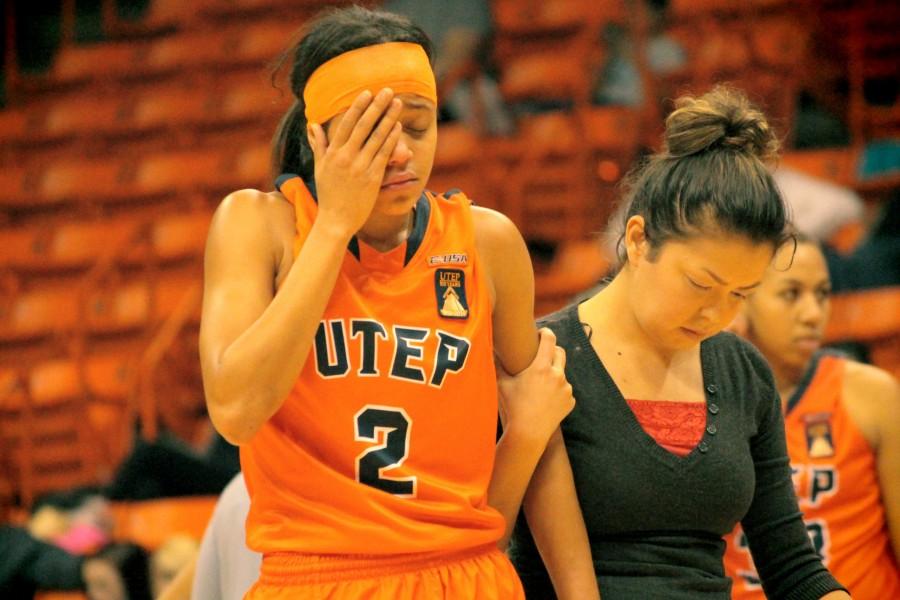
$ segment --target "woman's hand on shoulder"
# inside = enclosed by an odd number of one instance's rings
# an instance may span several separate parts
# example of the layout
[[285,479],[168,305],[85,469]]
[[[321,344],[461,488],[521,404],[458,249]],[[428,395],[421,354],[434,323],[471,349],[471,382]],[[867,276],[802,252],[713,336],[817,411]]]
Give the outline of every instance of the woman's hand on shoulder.
[[334,126],[330,140],[322,124],[310,123],[307,132],[315,163],[315,177],[319,211],[317,221],[337,234],[348,239],[359,231],[370,216],[381,188],[388,162],[399,140],[402,129],[399,119],[402,103],[389,88],[379,90],[374,99],[369,91],[362,92]]
[[545,444],[561,422],[575,406],[572,388],[565,376],[566,355],[564,350],[556,345],[556,336],[550,329],[544,328],[539,331],[540,338],[537,355],[529,366],[515,376],[510,375],[498,366],[498,383],[500,394],[500,413],[505,432],[511,432],[518,437],[527,437],[541,444]]

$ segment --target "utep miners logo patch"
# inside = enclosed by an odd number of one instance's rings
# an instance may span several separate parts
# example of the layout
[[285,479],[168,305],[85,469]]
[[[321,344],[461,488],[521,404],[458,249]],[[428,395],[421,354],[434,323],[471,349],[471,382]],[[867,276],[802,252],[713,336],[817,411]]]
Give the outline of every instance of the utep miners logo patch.
[[468,319],[469,309],[466,295],[465,276],[464,270],[439,268],[435,273],[435,289],[438,311],[441,317],[456,319]]
[[467,253],[451,253],[447,254],[430,256],[427,262],[429,266],[458,265],[465,266],[468,262],[468,258]]
[[808,454],[810,458],[825,458],[834,456],[835,451],[834,449],[830,418],[832,413],[815,413],[804,416],[806,435]]

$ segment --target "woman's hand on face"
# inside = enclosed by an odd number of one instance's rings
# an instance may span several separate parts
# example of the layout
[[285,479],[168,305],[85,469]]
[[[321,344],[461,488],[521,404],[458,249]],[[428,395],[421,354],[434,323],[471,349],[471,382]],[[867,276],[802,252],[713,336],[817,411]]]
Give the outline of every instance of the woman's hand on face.
[[360,230],[370,215],[380,190],[387,165],[400,137],[402,127],[398,120],[403,102],[395,98],[392,90],[384,88],[373,98],[369,91],[362,92],[334,127],[330,141],[321,123],[309,123],[307,132],[315,163],[315,178],[318,203],[318,220],[334,229],[338,234],[349,238]]
[[546,443],[564,417],[569,414],[575,405],[572,389],[565,376],[566,355],[564,350],[556,345],[556,336],[550,329],[544,328],[539,331],[539,346],[535,358],[529,366],[517,375],[511,376],[498,366],[498,383],[500,394],[500,412],[504,430],[515,430],[518,435],[525,435]]

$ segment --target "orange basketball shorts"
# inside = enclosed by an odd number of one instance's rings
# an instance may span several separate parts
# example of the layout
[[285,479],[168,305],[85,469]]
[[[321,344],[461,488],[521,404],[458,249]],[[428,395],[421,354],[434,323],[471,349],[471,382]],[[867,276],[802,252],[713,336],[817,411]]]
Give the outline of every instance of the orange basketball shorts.
[[244,600],[515,600],[525,599],[521,583],[508,558],[493,545],[450,554],[402,555],[394,557],[319,556],[315,555],[280,554],[268,555],[263,560],[260,578],[245,596]]

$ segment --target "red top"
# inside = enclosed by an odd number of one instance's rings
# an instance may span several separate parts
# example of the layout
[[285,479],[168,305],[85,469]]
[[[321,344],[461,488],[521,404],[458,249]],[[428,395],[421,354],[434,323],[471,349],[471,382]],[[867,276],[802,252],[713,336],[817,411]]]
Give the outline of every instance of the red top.
[[627,399],[628,404],[644,431],[649,435],[662,447],[672,453],[682,457],[690,453],[701,440],[706,424],[706,404],[701,402],[690,402],[655,400],[643,400]]

